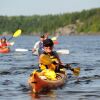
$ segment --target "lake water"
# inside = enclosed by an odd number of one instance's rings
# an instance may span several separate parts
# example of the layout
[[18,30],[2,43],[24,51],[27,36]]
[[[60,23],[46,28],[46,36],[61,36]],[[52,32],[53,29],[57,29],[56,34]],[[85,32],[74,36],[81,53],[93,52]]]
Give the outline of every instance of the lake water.
[[68,49],[70,50],[70,54],[68,55],[60,55],[61,60],[65,63],[79,63],[79,65],[81,68],[80,76],[79,77],[80,81],[78,83],[76,80],[76,76],[75,78],[69,70],[68,74],[69,72],[69,77],[64,87],[58,88],[60,89],[52,90],[48,93],[37,95],[31,94],[28,85],[27,80],[31,72],[36,68],[37,68],[38,62],[38,58],[37,56],[33,56],[31,51],[23,52],[16,52],[15,49],[17,48],[32,49],[33,46],[36,41],[40,39],[39,38],[34,36],[21,36],[21,37],[13,39],[11,40],[16,42],[15,43],[14,46],[11,47],[11,52],[7,54],[0,54],[0,100],[100,100],[100,36],[62,36],[58,38],[59,44],[57,45],[55,45],[55,50],[62,49]]

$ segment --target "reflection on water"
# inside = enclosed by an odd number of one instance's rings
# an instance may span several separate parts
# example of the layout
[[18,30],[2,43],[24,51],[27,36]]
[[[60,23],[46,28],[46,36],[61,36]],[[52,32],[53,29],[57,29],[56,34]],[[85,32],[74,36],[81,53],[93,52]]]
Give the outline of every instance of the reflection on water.
[[47,91],[49,92],[44,92],[41,94],[35,94],[30,92],[29,95],[31,96],[31,100],[37,99],[46,100],[53,99],[51,100],[56,100],[56,92],[54,91]]
[[[68,80],[67,80],[65,85],[62,87],[55,90],[52,90],[48,92],[39,94],[34,94],[29,90],[29,86],[28,85],[27,80],[31,72],[36,68],[38,68],[38,58],[37,56],[33,56],[31,51],[25,52],[15,52],[15,49],[18,48],[25,48],[30,49],[32,48],[34,43],[38,40],[38,37],[22,36],[20,40],[20,38],[18,39],[13,47],[11,47],[11,52],[7,54],[0,54],[0,100],[46,100],[95,100],[93,99],[98,100],[100,99],[100,72],[99,74],[100,66],[100,51],[99,53],[100,47],[100,36],[68,36],[64,37],[62,36],[58,38],[59,44],[57,45],[55,45],[55,50],[62,48],[63,49],[67,48],[70,50],[70,54],[68,55],[60,55],[61,60],[65,63],[78,63],[80,64],[81,70],[78,83],[76,77],[74,77],[72,72],[70,71],[68,71]],[[73,67],[78,65],[76,65],[74,64]]]

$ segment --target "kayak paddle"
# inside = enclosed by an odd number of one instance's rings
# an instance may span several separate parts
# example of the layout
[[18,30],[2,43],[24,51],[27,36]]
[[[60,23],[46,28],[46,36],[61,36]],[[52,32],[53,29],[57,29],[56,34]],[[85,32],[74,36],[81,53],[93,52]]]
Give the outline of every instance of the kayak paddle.
[[73,73],[73,75],[78,76],[79,76],[80,72],[80,67],[73,68],[72,69],[71,64],[68,64],[64,65],[64,67],[65,68],[72,71]]
[[56,35],[55,37],[52,37],[51,40],[53,41],[57,40],[57,39]]
[[17,48],[16,50],[15,48],[15,51],[22,52],[33,51],[28,49]]
[[20,29],[19,29],[16,31],[15,32],[12,37],[8,39],[8,41],[12,39],[13,37],[17,37],[21,35],[22,30]]
[[59,44],[59,42],[57,40],[58,36],[55,36],[50,39],[52,40],[54,44]]

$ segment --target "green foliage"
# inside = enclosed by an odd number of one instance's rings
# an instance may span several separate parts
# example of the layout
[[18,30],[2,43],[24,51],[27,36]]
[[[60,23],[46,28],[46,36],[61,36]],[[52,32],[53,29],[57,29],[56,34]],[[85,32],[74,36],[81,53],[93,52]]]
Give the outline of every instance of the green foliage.
[[28,34],[33,33],[33,34],[38,33],[50,32],[51,34],[55,32],[57,29],[62,27],[63,28],[65,26],[74,24],[77,28],[76,29],[77,33],[82,33],[80,32],[87,33],[100,33],[100,8],[95,8],[97,9],[85,10],[84,10],[81,12],[68,13],[56,15],[52,15],[38,16],[40,15],[28,16],[0,16],[0,32],[6,32],[10,33],[15,31],[16,29],[20,28],[22,29],[24,34]]

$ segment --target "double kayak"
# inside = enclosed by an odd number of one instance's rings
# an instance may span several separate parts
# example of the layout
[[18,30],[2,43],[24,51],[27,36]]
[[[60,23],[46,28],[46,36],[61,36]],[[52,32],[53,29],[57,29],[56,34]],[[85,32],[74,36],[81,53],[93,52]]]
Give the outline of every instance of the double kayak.
[[29,79],[28,80],[29,85],[33,93],[39,93],[45,91],[46,91],[57,88],[64,85],[65,82],[67,78],[67,74],[66,71],[63,71],[59,73],[56,73],[56,79],[54,80],[50,80],[42,76],[38,76],[40,75],[36,73],[30,75]]
[[[70,52],[68,49],[60,49],[55,51],[59,54],[63,54],[67,55],[71,53]],[[33,51],[28,49],[17,48],[17,49],[14,50],[18,52],[22,52]],[[38,48],[36,51],[31,54],[38,56]]]
[[0,48],[0,53],[9,53],[10,51],[11,50],[7,47],[8,48]]
[[[60,49],[55,51],[60,55],[63,54],[63,55],[67,55],[71,52],[67,49]],[[38,55],[38,50],[37,50],[33,53],[31,54],[35,55]]]

